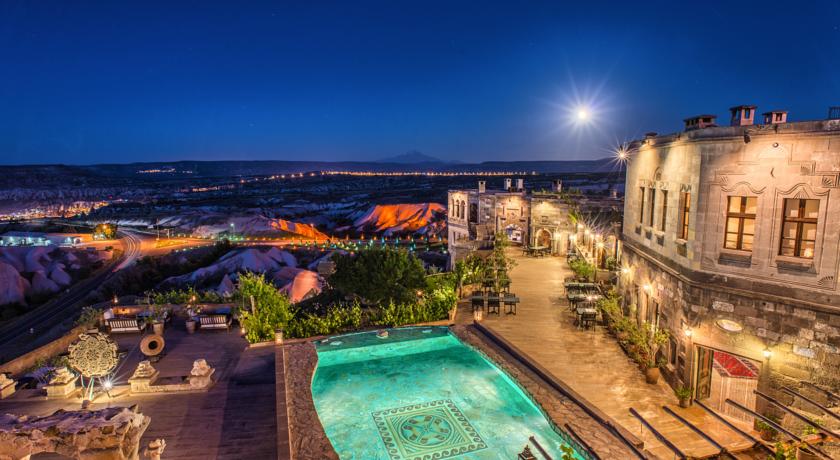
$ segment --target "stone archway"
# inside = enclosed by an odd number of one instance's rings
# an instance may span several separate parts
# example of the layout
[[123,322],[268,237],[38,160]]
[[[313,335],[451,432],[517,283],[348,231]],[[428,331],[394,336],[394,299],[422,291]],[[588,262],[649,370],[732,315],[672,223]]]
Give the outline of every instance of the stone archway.
[[550,231],[546,229],[539,229],[535,236],[535,245],[538,246],[548,247],[551,248],[552,246],[552,235]]

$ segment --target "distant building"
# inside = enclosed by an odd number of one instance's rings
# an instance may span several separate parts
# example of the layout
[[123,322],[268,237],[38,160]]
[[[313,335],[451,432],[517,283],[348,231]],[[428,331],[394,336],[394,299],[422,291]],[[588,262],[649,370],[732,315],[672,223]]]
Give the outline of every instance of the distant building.
[[752,420],[749,416],[723,403],[728,397],[751,408],[764,406],[751,390],[763,390],[786,402],[791,399],[780,391],[783,386],[799,388],[802,380],[840,388],[840,190],[840,120],[787,123],[786,111],[766,112],[764,125],[754,125],[755,106],[732,107],[732,127],[715,127],[713,115],[686,119],[685,132],[651,137],[635,142],[626,177],[621,288],[626,313],[640,322],[654,323],[670,332],[670,343],[662,352],[665,377],[674,385],[689,385],[696,397],[731,417]]
[[52,245],[59,246],[74,246],[83,242],[84,236],[80,234],[45,233],[39,232],[6,232],[0,236],[0,246],[48,246]]
[[562,183],[555,180],[551,191],[529,193],[525,190],[523,179],[505,179],[500,189],[488,189],[485,181],[479,181],[476,189],[449,190],[448,197],[447,222],[450,262],[461,259],[474,250],[492,247],[494,236],[498,233],[504,233],[513,244],[544,247],[553,254],[565,254],[569,246],[569,236],[575,234],[575,229],[569,218],[570,207],[561,194]]

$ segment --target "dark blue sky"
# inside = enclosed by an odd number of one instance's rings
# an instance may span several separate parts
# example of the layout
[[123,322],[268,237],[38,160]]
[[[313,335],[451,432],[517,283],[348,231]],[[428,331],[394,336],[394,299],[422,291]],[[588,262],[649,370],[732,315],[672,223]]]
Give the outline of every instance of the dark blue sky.
[[[469,3],[461,2],[286,2],[99,2],[7,0],[0,4],[0,163],[86,163],[202,159],[282,159],[367,160],[395,156],[414,149],[446,160],[581,159],[604,157],[612,144],[651,131],[678,131],[684,116],[709,112],[725,117],[728,106],[744,103],[791,110],[791,120],[825,118],[828,105],[840,105],[840,2],[711,2],[643,2],[621,1]],[[578,102],[593,106],[593,126],[582,127],[569,123],[570,112]]]

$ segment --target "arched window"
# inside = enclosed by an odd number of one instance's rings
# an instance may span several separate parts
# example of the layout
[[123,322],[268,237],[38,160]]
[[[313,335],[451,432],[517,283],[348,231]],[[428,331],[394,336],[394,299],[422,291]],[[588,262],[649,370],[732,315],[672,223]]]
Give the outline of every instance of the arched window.
[[460,215],[461,219],[465,219],[466,218],[466,214],[465,207],[466,209],[466,204],[462,199],[461,204],[461,211]]

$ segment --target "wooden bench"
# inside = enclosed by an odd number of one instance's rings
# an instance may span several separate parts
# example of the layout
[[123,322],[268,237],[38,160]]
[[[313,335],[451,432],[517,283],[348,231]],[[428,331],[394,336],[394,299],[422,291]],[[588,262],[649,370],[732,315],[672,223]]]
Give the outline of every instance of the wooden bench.
[[133,333],[138,332],[142,332],[143,328],[139,320],[135,318],[134,319],[128,318],[113,318],[107,320],[107,324],[111,333],[115,333],[128,332]]
[[199,316],[200,329],[229,329],[231,322],[228,315],[220,314],[213,314],[209,315],[205,315]]

